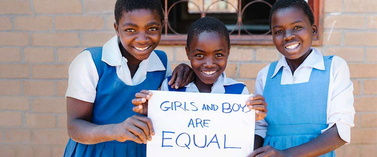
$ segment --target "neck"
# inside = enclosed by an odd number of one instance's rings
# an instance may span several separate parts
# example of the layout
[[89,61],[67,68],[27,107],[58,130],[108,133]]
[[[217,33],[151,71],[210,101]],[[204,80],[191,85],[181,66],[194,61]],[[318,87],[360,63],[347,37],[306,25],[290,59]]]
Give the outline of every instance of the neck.
[[119,46],[122,56],[126,58],[127,60],[127,64],[130,71],[131,77],[132,79],[133,77],[136,72],[138,68],[140,63],[141,63],[141,60],[136,59],[134,56],[130,55],[127,51],[122,45],[123,44],[119,43]]
[[312,49],[310,49],[309,52],[306,53],[302,56],[296,59],[290,59],[286,58],[286,60],[291,70],[292,74],[294,73],[296,69],[300,66],[309,55],[312,51]]
[[210,93],[211,91],[211,87],[212,89],[213,84],[206,84],[200,80],[200,79],[196,77],[194,81],[194,82],[197,87],[199,91],[199,92],[204,93]]

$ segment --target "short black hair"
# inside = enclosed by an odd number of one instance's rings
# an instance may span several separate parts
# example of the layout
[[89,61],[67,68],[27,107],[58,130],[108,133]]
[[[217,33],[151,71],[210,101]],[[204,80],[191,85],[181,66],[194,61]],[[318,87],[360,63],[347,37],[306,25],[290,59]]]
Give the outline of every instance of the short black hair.
[[120,19],[122,16],[124,12],[129,12],[138,9],[148,9],[152,11],[156,11],[158,14],[160,18],[161,22],[162,22],[164,16],[163,14],[161,1],[159,0],[117,0],[115,6],[114,14],[116,23],[118,24]]
[[279,0],[275,2],[270,11],[269,21],[270,27],[272,23],[271,22],[273,13],[280,9],[282,9],[292,7],[300,9],[305,13],[308,18],[310,22],[311,25],[315,24],[314,23],[314,16],[312,11],[308,3],[304,0]]
[[222,23],[219,19],[212,17],[204,17],[200,19],[199,19],[192,24],[188,32],[187,37],[187,41],[186,45],[188,49],[190,45],[193,38],[204,32],[217,32],[220,36],[224,37],[227,43],[229,49],[230,45],[230,41],[228,29],[226,27],[223,22]]

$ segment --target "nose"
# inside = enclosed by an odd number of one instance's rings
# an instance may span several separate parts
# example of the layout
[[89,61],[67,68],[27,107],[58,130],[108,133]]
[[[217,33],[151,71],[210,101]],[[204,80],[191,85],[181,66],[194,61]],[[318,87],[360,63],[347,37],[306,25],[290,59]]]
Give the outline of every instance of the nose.
[[135,41],[136,41],[141,44],[143,44],[147,42],[148,40],[148,38],[146,34],[142,32],[140,32],[137,37]]
[[205,67],[209,68],[214,66],[214,62],[213,57],[206,57],[206,60]]
[[294,33],[290,32],[291,31],[286,31],[285,35],[284,36],[284,40],[286,40],[286,41],[294,39],[295,37]]

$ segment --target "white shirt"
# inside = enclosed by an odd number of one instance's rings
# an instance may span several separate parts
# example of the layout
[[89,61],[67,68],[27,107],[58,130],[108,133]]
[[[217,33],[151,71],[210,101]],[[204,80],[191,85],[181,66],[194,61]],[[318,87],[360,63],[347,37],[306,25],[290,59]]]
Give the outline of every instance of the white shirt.
[[[96,94],[96,88],[99,78],[96,67],[92,58],[91,53],[87,50],[85,50],[76,57],[72,62],[69,67],[69,71],[68,86],[66,94],[66,97],[70,97],[78,99],[84,101],[92,103],[94,102]],[[118,38],[119,37],[115,36],[107,42],[103,47],[103,51],[101,60],[111,66],[116,67],[116,72],[118,77],[126,84],[131,86],[141,84],[146,78],[147,72],[159,71],[160,70],[166,70],[163,64],[155,52],[153,51],[147,59],[142,61],[139,65],[139,67],[134,75],[132,79],[127,63],[127,59],[123,57],[120,51]],[[166,77],[172,75],[170,64],[167,60]]]
[[[224,85],[230,85],[239,83],[241,83],[230,78],[227,78],[225,72],[223,72],[216,81],[211,88],[211,93],[224,94],[225,94],[225,90]],[[260,136],[264,138],[266,129],[265,128],[265,121],[263,120],[259,120],[261,121],[257,121],[255,127],[255,134],[259,135]],[[190,92],[199,93],[199,91],[197,87],[194,82],[192,82],[185,86],[186,87],[186,91],[184,92]],[[161,86],[161,90],[164,91],[169,91],[167,78],[165,79]],[[244,95],[249,95],[249,92],[246,86],[245,86],[241,94]]]
[[[355,110],[353,104],[354,100],[353,93],[353,84],[350,78],[350,74],[348,66],[345,60],[337,56],[333,56],[330,72],[330,79],[328,96],[327,105],[327,121],[328,127],[322,131],[322,133],[329,129],[335,124],[336,124],[338,131],[339,136],[349,144],[351,136],[350,130],[354,125],[354,118]],[[292,76],[291,70],[284,57],[279,60],[276,66],[274,73],[272,77],[277,74],[278,70],[283,67],[281,82],[282,85],[287,84],[296,84],[301,83],[308,82],[313,68],[320,69],[325,69],[323,57],[321,53],[318,49],[314,48],[312,52],[296,70]],[[255,88],[255,94],[263,94],[264,89],[269,68],[270,65],[268,65],[259,72],[257,76]]]
[[[225,94],[225,90],[224,85],[230,85],[239,83],[241,83],[230,78],[227,78],[225,72],[223,72],[215,82],[211,88],[211,93]],[[186,88],[186,92],[192,92],[199,93],[199,91],[197,87],[193,81],[185,86]],[[164,91],[168,91],[168,83],[167,79],[165,79],[161,86],[161,90]],[[245,86],[241,94],[246,95],[250,94],[249,93],[249,92],[246,86]]]

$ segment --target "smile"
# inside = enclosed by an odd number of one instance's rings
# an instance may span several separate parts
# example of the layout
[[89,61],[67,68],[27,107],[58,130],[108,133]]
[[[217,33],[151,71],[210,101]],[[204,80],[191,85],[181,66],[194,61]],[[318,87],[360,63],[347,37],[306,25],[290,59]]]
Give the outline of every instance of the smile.
[[217,70],[212,70],[214,71],[201,71],[206,75],[212,75],[217,72],[215,71]]
[[143,51],[148,49],[152,46],[150,44],[150,46],[142,48],[133,46],[133,48],[138,49],[136,50]]
[[299,43],[295,43],[297,44],[292,44],[285,47],[286,49],[291,50],[298,48],[300,45]]

